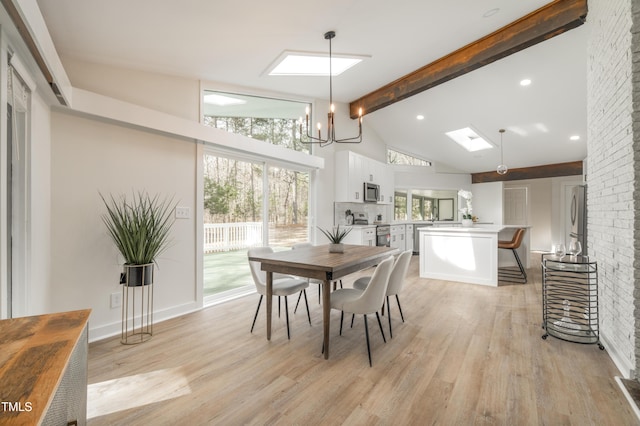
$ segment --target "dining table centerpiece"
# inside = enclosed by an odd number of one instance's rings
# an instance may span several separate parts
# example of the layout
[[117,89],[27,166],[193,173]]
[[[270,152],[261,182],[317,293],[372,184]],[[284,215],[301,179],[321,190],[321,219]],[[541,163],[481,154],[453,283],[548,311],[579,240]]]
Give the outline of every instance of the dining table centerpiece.
[[321,228],[317,228],[330,240],[329,251],[331,253],[344,253],[344,245],[342,242],[347,235],[351,232],[352,228],[344,228],[341,230],[339,225],[331,230],[325,230]]
[[461,224],[464,227],[470,227],[473,225],[472,202],[472,198],[473,194],[469,191],[460,189],[458,192],[459,197],[465,200],[465,207],[460,208],[459,210],[462,215]]

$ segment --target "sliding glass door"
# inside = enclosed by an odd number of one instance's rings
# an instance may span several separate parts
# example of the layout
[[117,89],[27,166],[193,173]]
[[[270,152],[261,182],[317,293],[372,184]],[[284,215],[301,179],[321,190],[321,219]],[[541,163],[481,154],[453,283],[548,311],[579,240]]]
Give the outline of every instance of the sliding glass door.
[[278,164],[270,164],[265,161],[231,156],[214,152],[204,154],[203,181],[204,194],[203,253],[203,279],[205,303],[209,302],[209,297],[226,297],[225,293],[240,292],[254,288],[247,261],[247,248],[268,245],[277,250],[289,249],[294,243],[308,240],[309,185],[310,172]]
[[269,169],[268,181],[269,189],[268,244],[275,250],[289,248],[295,243],[308,241],[309,231],[308,227],[309,173],[281,167],[271,167]]

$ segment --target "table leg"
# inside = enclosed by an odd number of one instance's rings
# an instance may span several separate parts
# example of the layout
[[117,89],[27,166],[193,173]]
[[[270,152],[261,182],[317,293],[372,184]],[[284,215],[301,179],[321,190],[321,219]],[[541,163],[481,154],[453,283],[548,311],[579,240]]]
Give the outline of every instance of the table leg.
[[273,272],[267,270],[266,275],[266,304],[267,316],[266,321],[267,335],[267,339],[270,340],[271,336],[272,303],[273,285]]
[[323,312],[324,342],[324,358],[327,359],[329,358],[329,348],[330,326],[330,313],[331,309],[330,302],[330,290],[331,281],[325,279],[323,287],[323,300],[322,304]]

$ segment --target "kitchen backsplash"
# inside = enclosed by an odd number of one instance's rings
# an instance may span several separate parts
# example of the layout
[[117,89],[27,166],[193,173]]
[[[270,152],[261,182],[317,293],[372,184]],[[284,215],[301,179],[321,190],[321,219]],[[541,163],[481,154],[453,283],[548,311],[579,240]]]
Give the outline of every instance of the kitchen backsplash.
[[349,209],[352,213],[359,212],[364,213],[368,218],[369,224],[373,224],[377,219],[378,214],[383,216],[381,222],[388,223],[392,222],[392,205],[385,204],[365,203],[335,202],[334,205],[334,225],[347,225],[346,212]]

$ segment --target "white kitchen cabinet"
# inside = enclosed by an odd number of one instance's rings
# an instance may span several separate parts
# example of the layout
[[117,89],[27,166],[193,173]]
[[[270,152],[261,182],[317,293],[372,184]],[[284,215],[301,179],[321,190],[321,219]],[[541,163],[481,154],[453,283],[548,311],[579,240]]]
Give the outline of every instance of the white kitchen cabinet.
[[393,204],[394,188],[394,176],[393,169],[386,164],[378,163],[380,167],[377,173],[378,178],[378,182],[377,182],[380,186],[380,203],[385,204]]
[[343,241],[346,245],[347,244],[373,246],[377,245],[376,244],[376,225],[370,226],[356,226],[352,227],[352,231],[347,235]]
[[339,151],[335,153],[335,201],[340,202],[363,202],[363,191],[365,182],[373,183],[380,186],[380,193],[378,202],[382,204],[392,204],[394,187],[393,171],[388,165],[353,152],[351,151]]
[[391,237],[390,245],[392,248],[396,248],[402,251],[406,250],[406,225],[402,224],[398,224],[394,225],[391,225],[390,230],[390,239]]
[[405,250],[413,250],[414,246],[414,225],[412,224],[406,224],[405,227]]
[[363,190],[364,186],[363,173],[362,157],[349,151],[337,151],[335,155],[335,201],[342,202],[363,202]]

